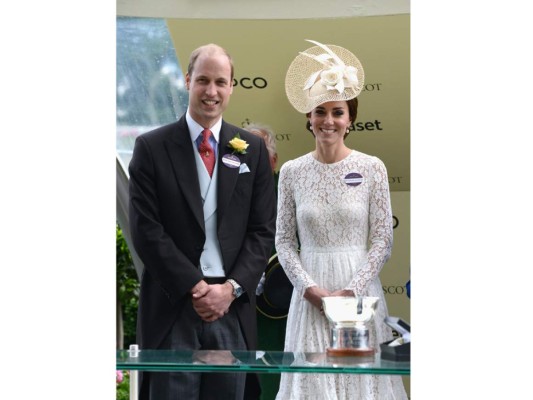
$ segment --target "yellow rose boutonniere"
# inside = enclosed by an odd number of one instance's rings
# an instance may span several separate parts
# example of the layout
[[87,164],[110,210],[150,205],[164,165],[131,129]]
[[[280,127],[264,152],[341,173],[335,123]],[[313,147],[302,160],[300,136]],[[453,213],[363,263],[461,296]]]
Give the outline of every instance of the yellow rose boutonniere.
[[233,154],[237,153],[242,154],[246,154],[246,150],[249,145],[247,142],[241,139],[239,134],[237,133],[232,140],[231,139],[229,143],[227,146],[233,150]]

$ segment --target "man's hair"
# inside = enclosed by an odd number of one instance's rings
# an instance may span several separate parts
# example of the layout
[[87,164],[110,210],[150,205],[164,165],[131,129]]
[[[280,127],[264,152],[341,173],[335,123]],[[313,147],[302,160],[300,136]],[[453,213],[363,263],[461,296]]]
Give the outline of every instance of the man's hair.
[[208,55],[222,54],[226,56],[230,62],[231,70],[231,78],[233,81],[234,73],[234,68],[233,61],[231,57],[227,51],[223,48],[215,44],[211,44],[203,45],[196,49],[191,53],[187,70],[188,75],[191,76],[193,72],[196,61],[200,55],[204,53]]

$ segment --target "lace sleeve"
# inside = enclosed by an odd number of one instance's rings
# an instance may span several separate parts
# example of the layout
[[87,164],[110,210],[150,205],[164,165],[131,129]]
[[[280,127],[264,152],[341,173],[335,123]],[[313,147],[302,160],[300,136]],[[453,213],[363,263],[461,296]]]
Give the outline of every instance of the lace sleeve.
[[294,187],[293,183],[294,177],[290,168],[292,162],[288,161],[281,167],[278,184],[278,207],[275,244],[278,255],[278,259],[290,281],[296,289],[302,291],[311,286],[316,286],[316,284],[306,271],[302,267],[298,251],[297,229],[296,216],[296,206],[294,198]]
[[382,161],[374,157],[374,162],[372,168],[370,193],[369,204],[370,202],[369,219],[369,250],[365,263],[358,268],[355,276],[346,289],[354,290],[355,296],[364,295],[370,281],[377,277],[386,261],[389,259],[391,253],[393,240],[392,214],[387,172],[385,166]]

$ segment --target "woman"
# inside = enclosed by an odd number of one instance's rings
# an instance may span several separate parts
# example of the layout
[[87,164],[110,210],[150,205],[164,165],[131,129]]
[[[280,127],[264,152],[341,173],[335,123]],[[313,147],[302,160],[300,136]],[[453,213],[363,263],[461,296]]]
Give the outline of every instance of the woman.
[[[349,51],[339,46],[326,46],[310,40],[316,45],[297,56],[289,68],[285,83],[288,99],[297,110],[307,116],[307,127],[313,134],[316,146],[314,151],[284,164],[280,170],[276,243],[279,259],[294,288],[289,310],[284,350],[288,352],[326,352],[330,338],[330,325],[322,310],[322,298],[328,296],[374,296],[380,299],[373,321],[369,325],[371,346],[379,351],[379,344],[392,339],[392,331],[382,322],[388,314],[378,274],[390,255],[392,246],[392,216],[386,168],[380,159],[348,148],[343,141],[352,128],[357,115],[358,95],[363,88],[364,72],[359,60]],[[380,399],[407,399],[400,376],[353,374],[314,374],[284,373],[281,378],[277,400],[296,399]],[[298,239],[301,247],[298,253]]]

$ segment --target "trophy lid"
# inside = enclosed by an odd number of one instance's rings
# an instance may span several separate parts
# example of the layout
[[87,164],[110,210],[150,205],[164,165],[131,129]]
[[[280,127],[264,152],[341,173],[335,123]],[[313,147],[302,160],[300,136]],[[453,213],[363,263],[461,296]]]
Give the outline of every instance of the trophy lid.
[[371,320],[373,316],[379,300],[379,297],[364,297],[342,296],[329,296],[322,298],[324,312],[329,321],[337,325],[353,325],[357,323],[363,323]]

